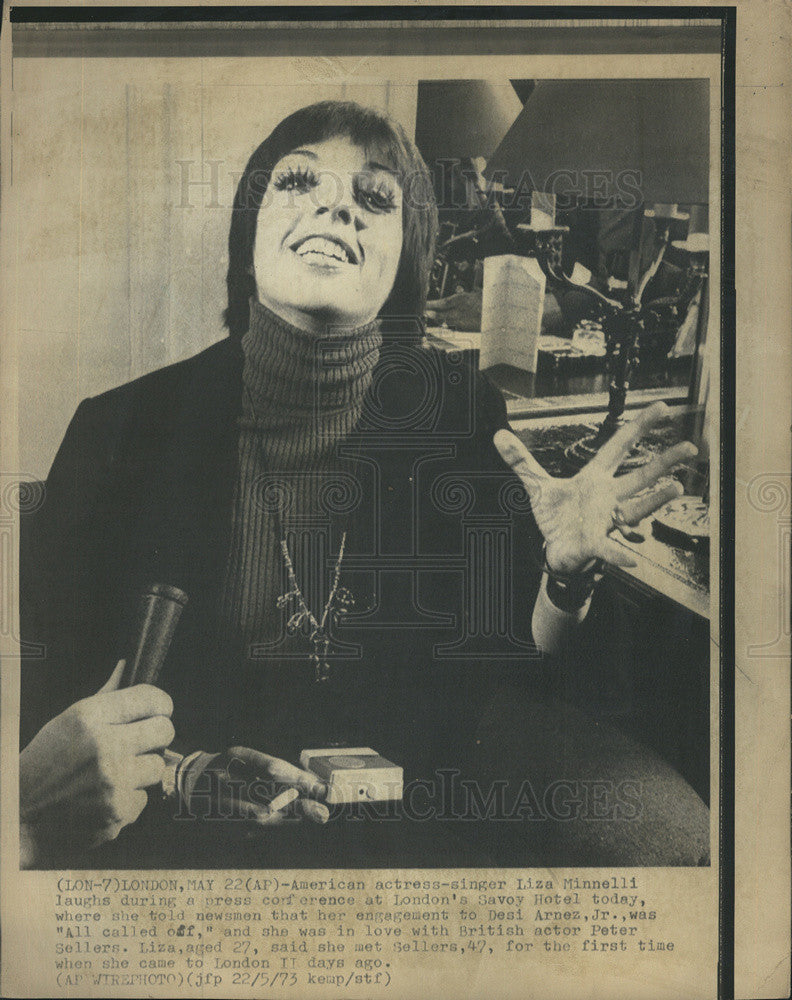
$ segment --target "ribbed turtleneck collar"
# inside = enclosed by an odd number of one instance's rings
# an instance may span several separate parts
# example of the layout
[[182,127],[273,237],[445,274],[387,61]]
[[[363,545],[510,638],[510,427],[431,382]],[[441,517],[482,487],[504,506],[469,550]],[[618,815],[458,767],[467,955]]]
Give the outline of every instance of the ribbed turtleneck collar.
[[321,412],[353,411],[359,416],[363,398],[369,386],[373,369],[377,362],[382,339],[378,320],[357,328],[329,328],[327,334],[319,335],[306,331],[285,321],[259,302],[251,299],[249,328],[242,339],[244,362],[243,378],[245,415],[254,425],[263,426],[287,413],[296,419]]

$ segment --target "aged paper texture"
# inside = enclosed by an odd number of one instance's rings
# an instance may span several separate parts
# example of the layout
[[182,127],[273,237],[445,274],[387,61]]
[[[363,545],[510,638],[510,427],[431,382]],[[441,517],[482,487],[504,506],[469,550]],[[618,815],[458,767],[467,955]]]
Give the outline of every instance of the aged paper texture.
[[[736,779],[735,865],[735,995],[739,997],[780,995],[790,990],[789,941],[789,733],[790,587],[788,522],[790,506],[790,438],[787,420],[790,408],[790,197],[790,32],[792,12],[788,3],[738,4],[736,88],[736,219],[737,355],[736,436],[735,765]],[[778,877],[783,888],[765,898],[768,880]],[[757,198],[763,207],[753,215]]]
[[[365,997],[774,997],[789,984],[789,170],[790,4],[749,0],[736,13],[736,93],[729,93],[729,14],[649,3],[615,9],[612,21],[532,17],[531,5],[514,6],[513,19],[385,16],[335,22],[330,5],[235,21],[208,4],[172,23],[67,18],[4,18],[2,37],[2,635],[2,994],[6,996]],[[627,399],[628,418],[659,398],[671,411],[653,448],[694,437],[699,454],[676,452],[685,492],[707,500],[713,542],[703,558],[700,540],[657,569],[665,544],[646,516],[617,551],[638,551],[638,568],[586,577],[593,549],[553,549],[536,482],[555,467],[548,445],[596,431],[609,405],[606,376],[549,380],[500,317],[515,309],[545,356],[597,335],[579,316],[557,337],[568,304],[535,262],[545,244],[513,244],[563,224],[564,246],[618,274],[678,275],[640,325],[647,344]],[[189,593],[156,691],[122,683],[134,594],[154,582]],[[421,257],[428,201],[412,151],[369,119],[355,128],[298,125],[254,172],[250,154],[288,115],[325,101],[363,104],[399,123],[431,171],[446,255]],[[309,297],[346,267],[376,274],[336,295],[317,348],[293,348],[321,308]],[[523,376],[482,389],[474,371],[496,325]],[[492,441],[507,420],[541,467],[499,465]],[[731,883],[734,857],[734,940],[719,940],[719,882]],[[548,567],[562,550],[570,569],[546,611],[541,538]],[[429,272],[428,347],[414,344],[416,291]],[[668,304],[678,311],[662,377],[650,375]],[[648,219],[667,219],[668,257],[645,258]],[[567,133],[594,120],[609,138],[600,159]],[[551,163],[515,185],[514,164],[542,149]],[[734,508],[734,589],[718,530]],[[145,628],[176,606],[150,591]],[[729,747],[734,703],[736,806],[732,833]],[[680,158],[645,155],[669,128]],[[479,313],[454,333],[450,297]],[[729,108],[736,112],[736,176],[728,154]],[[607,245],[605,208],[627,237]],[[610,531],[633,500],[615,494]],[[643,101],[642,120],[623,121],[629,100]],[[504,188],[497,212],[486,198],[496,181]],[[308,385],[304,417],[291,387]],[[735,264],[736,320],[727,290]],[[574,502],[599,497],[600,480]]]

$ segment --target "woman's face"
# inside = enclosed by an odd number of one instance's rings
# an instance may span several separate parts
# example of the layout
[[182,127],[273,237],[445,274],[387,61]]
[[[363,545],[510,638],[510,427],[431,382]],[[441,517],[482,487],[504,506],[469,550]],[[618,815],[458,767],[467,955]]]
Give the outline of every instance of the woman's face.
[[322,332],[329,325],[357,326],[375,319],[394,285],[402,247],[402,192],[395,175],[384,165],[367,161],[365,151],[344,137],[336,137],[305,145],[286,155],[276,164],[258,216],[254,255],[254,269],[260,301],[286,320],[302,328]]

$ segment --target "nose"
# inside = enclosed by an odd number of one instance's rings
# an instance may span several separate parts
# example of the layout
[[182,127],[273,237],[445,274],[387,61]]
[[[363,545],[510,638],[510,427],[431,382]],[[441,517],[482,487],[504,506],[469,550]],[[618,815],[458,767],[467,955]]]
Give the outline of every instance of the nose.
[[337,219],[341,222],[346,225],[350,224],[352,220],[352,214],[349,207],[346,205],[337,205],[332,210],[332,217],[335,221]]
[[356,231],[365,228],[365,223],[354,193],[352,178],[346,179],[334,174],[330,174],[323,177],[315,190],[317,215],[329,214],[331,219],[345,226],[354,224]]

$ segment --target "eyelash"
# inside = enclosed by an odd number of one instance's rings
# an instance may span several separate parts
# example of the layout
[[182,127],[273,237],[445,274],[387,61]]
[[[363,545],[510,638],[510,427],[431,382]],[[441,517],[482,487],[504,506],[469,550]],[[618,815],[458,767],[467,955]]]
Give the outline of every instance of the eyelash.
[[318,184],[318,179],[316,175],[311,169],[295,168],[290,167],[276,178],[274,182],[274,187],[278,190],[297,190],[301,193],[304,193]]
[[356,199],[366,207],[375,212],[392,212],[396,207],[396,200],[393,192],[386,185],[377,185],[368,189],[362,186],[356,179],[354,185]]
[[[384,185],[378,185],[372,188],[366,188],[356,179],[354,183],[354,193],[356,199],[361,206],[375,213],[385,213],[393,211],[397,207],[394,194]],[[278,176],[273,183],[276,190],[280,191],[289,190],[295,190],[302,195],[307,192],[318,185],[319,179],[313,170],[300,167],[294,168],[290,167]]]

